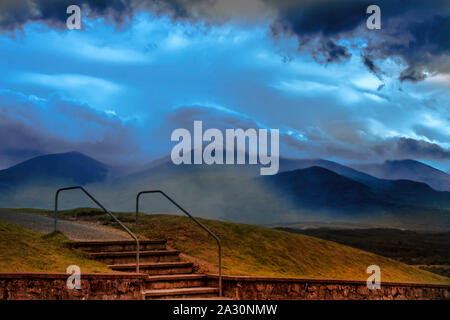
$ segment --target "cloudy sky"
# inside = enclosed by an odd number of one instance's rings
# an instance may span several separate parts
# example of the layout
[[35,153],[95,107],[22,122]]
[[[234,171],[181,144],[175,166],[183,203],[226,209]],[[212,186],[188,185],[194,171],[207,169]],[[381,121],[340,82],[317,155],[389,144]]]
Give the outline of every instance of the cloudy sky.
[[[169,136],[174,128],[192,128],[193,120],[203,120],[203,126],[221,128],[256,127],[280,129],[281,154],[290,157],[325,158],[342,162],[376,162],[392,159],[414,158],[447,170],[450,166],[450,2],[442,0],[375,1],[353,0],[331,1],[316,0],[280,1],[256,0],[148,0],[1,0],[0,12],[0,169],[37,155],[77,150],[107,163],[122,164],[148,161],[168,154],[173,146]],[[69,30],[65,27],[67,6],[78,3],[82,8],[82,30]],[[368,30],[366,9],[372,3],[381,7],[381,30]]]

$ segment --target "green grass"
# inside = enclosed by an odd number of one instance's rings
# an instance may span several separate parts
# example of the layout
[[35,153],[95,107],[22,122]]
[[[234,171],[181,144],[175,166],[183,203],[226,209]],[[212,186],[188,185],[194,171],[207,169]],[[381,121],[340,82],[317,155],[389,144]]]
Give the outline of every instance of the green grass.
[[[268,228],[242,224],[200,219],[200,221],[217,234],[222,241],[223,249],[223,262],[225,274],[238,275],[273,276],[336,279],[367,280],[366,268],[370,265],[377,265],[381,267],[382,281],[420,282],[431,283],[450,283],[450,279],[402,263],[388,258],[333,242],[303,235],[293,234]],[[170,245],[187,254],[217,265],[217,245],[211,237],[186,217],[163,215],[146,215],[140,217],[142,234],[149,238],[167,238]]]
[[79,250],[69,249],[70,241],[61,232],[55,232],[43,235],[28,229],[0,220],[0,272],[66,272],[66,268],[71,265],[78,265],[83,273],[94,272],[112,272],[105,265],[99,262],[87,259],[84,254]]
[[[220,237],[222,244],[224,273],[230,275],[244,275],[336,279],[359,280],[366,280],[369,275],[365,272],[369,265],[380,265],[382,281],[420,282],[425,283],[443,283],[450,284],[450,279],[388,258],[333,242],[305,235],[290,233],[265,227],[203,219],[198,219]],[[214,239],[187,217],[161,214],[144,215],[140,213],[140,234],[143,238],[154,239],[168,239],[168,245],[190,256],[200,259],[201,268],[216,272],[218,258],[217,251],[217,245]],[[65,212],[65,218],[73,219],[75,215],[81,220],[96,220],[108,225],[118,227],[110,218],[104,215],[86,215],[81,213],[85,208]],[[133,230],[135,221],[133,213],[116,213],[117,217]]]

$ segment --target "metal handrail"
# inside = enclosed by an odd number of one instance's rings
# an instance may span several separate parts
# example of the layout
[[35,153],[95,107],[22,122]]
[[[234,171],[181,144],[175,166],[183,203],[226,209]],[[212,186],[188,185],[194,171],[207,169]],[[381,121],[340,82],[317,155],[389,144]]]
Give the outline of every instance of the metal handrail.
[[137,194],[136,201],[136,234],[138,234],[138,223],[139,203],[139,199],[142,194],[146,194],[159,193],[167,199],[190,218],[202,228],[210,235],[215,239],[218,245],[219,265],[219,296],[222,296],[222,248],[220,240],[216,235],[183,208],[171,198],[161,190],[150,190],[148,191],[142,191]]
[[58,199],[60,191],[65,191],[77,189],[81,190],[95,203],[106,213],[110,215],[136,242],[136,272],[139,273],[139,255],[140,257],[139,248],[139,241],[137,237],[116,217],[108,210],[88,192],[84,188],[80,186],[73,186],[69,187],[61,188],[56,191],[55,198],[55,214],[54,227],[54,231],[57,231],[58,211]]

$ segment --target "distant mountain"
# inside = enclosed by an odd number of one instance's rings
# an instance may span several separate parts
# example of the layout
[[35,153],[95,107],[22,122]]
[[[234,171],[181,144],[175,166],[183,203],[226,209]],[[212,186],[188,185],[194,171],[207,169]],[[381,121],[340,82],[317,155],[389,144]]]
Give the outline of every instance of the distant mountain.
[[[397,178],[403,180],[377,178],[377,177],[331,161],[320,159],[280,159],[280,171],[308,168],[314,166],[325,168],[338,174],[368,186],[375,192],[391,202],[406,201],[410,204],[431,205],[439,206],[449,204],[445,194],[436,192],[426,184],[422,182],[413,181],[406,178]],[[420,193],[420,197],[416,196]]]
[[325,168],[338,174],[342,175],[346,177],[363,183],[368,182],[374,182],[378,179],[370,175],[332,161],[321,159],[298,159],[280,158],[280,172],[287,171],[291,171],[297,169],[303,169],[315,166]]
[[298,159],[280,158],[280,172],[273,176],[259,176],[259,165],[187,165],[177,166],[172,163],[169,156],[148,164],[143,170],[119,179],[113,183],[122,189],[122,199],[132,198],[137,189],[160,188],[166,190],[194,211],[203,216],[211,216],[236,221],[255,223],[266,223],[285,220],[284,214],[288,212],[291,217],[303,213],[313,214],[317,213],[331,215],[336,218],[345,219],[356,216],[369,218],[374,213],[393,212],[398,209],[408,212],[420,212],[425,208],[447,208],[450,201],[450,193],[435,191],[424,183],[406,180],[390,180],[378,178],[332,161],[320,159]]
[[[256,177],[260,176],[260,165],[248,165],[250,164],[237,165],[174,165],[171,160],[170,155],[153,161],[148,164],[142,169],[127,176],[131,177],[135,178],[163,172],[168,173],[172,173],[195,172],[208,170],[213,171],[218,171],[239,172],[239,174]],[[279,162],[279,172],[289,171],[308,168],[315,166],[322,167],[349,178],[360,182],[375,181],[378,179],[370,175],[332,161],[321,159],[293,159],[280,157]],[[248,154],[246,154],[246,163],[248,163]],[[126,179],[126,177],[121,177],[120,180]]]
[[104,181],[108,173],[108,166],[81,153],[75,152],[66,153],[54,154],[39,156],[23,162],[4,170],[0,170],[0,185],[9,190],[25,185],[31,185],[36,184],[43,185],[61,183],[85,185],[85,184]]
[[415,206],[447,208],[450,203],[450,192],[440,192],[423,183],[407,180],[393,180],[379,179],[356,171],[334,163],[321,160],[313,162],[325,163],[328,167],[335,166],[344,175],[338,174],[334,171],[317,166],[283,172],[273,176],[262,177],[262,179],[271,185],[274,192],[278,192],[281,196],[286,195],[301,206],[305,206],[326,209],[334,211],[346,211],[351,210],[370,211],[384,209],[389,209],[396,206]]
[[353,180],[322,167],[314,166],[306,169],[299,169],[280,173],[276,175],[263,177],[261,179],[272,186],[273,190],[281,197],[289,199],[301,207],[310,209],[348,213],[357,211],[366,212],[376,208],[380,209],[387,203],[368,186],[362,183]]
[[[190,174],[204,172],[222,172],[220,173],[228,172],[232,174],[232,172],[238,172],[247,176],[259,176],[260,170],[259,171],[260,165],[251,165],[247,164],[237,165],[219,165],[193,164],[194,160],[191,154],[191,165],[175,165],[172,161],[170,156],[163,157],[155,160],[149,163],[133,173],[117,178],[118,182],[129,180],[141,179],[152,176],[156,174],[160,175],[163,174],[172,176],[177,175]],[[248,163],[248,154],[246,154],[246,163]]]
[[[400,214],[406,223],[410,214],[423,214],[421,218],[414,218],[418,221],[426,219],[425,208],[430,209],[429,219],[432,219],[434,210],[442,210],[448,207],[450,200],[450,193],[436,191],[423,183],[405,180],[391,180],[381,179],[334,162],[321,159],[280,159],[280,172],[273,176],[259,176],[259,165],[236,165],[232,166],[222,165],[195,165],[175,166],[167,156],[146,166],[144,170],[121,178],[114,182],[115,187],[120,187],[122,203],[133,197],[138,189],[163,189],[172,195],[190,210],[201,216],[251,223],[270,223],[296,219],[300,221],[304,219],[336,219],[350,221],[377,221],[376,215],[390,215],[393,220],[398,219],[395,214]],[[150,203],[154,209],[158,202],[157,196]]]
[[[73,185],[83,185],[108,208],[119,211],[134,211],[136,193],[143,190],[162,189],[190,212],[197,216],[256,224],[296,223],[300,221],[335,222],[403,227],[450,228],[450,192],[437,192],[425,183],[407,180],[395,180],[381,179],[335,162],[321,159],[280,159],[280,172],[272,176],[259,176],[259,165],[174,165],[168,156],[144,166],[133,168],[113,168],[79,153],[74,152],[36,157],[0,172],[0,207],[42,207],[49,208],[53,207],[55,191],[59,187]],[[177,212],[176,208],[159,195],[143,197],[140,209],[144,212]],[[69,207],[93,205],[83,194],[74,193],[66,197],[62,204]]]
[[429,185],[436,190],[445,191],[450,191],[450,175],[444,172],[425,164],[415,160],[398,160],[394,161],[386,161],[380,164],[364,164],[352,165],[352,168],[366,173],[382,179],[392,179],[390,180],[404,179],[422,182]]

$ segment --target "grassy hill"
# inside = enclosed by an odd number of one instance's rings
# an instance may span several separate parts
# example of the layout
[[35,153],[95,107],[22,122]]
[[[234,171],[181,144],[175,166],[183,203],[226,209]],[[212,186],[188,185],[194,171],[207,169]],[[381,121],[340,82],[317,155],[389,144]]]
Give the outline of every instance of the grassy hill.
[[66,272],[66,268],[71,265],[76,265],[80,266],[82,272],[112,272],[104,264],[91,260],[85,258],[84,254],[78,250],[72,250],[67,247],[68,240],[62,233],[53,233],[44,235],[22,227],[0,220],[0,272]]
[[[368,276],[366,272],[367,267],[374,264],[380,266],[382,274],[382,281],[423,282],[428,283],[450,283],[449,279],[388,258],[333,242],[301,234],[295,234],[264,227],[213,220],[199,219],[222,239],[224,273],[231,275],[246,275],[336,279],[366,280]],[[214,273],[217,269],[217,246],[215,240],[188,218],[183,216],[160,214],[145,215],[140,214],[140,237],[151,239],[167,239],[169,245],[192,257],[203,267]],[[78,209],[71,211],[65,211],[60,215],[65,219],[92,220],[100,221],[106,225],[117,226],[110,218],[93,209]],[[118,218],[134,230],[135,216],[131,213],[117,213]],[[45,215],[46,211],[30,210]]]
[[[205,225],[218,235],[222,241],[223,249],[223,262],[225,274],[293,277],[314,278],[367,280],[366,268],[373,264],[380,266],[382,274],[382,281],[426,282],[431,283],[450,283],[450,279],[371,253],[336,243],[309,236],[289,233],[268,228],[249,225],[200,219]],[[186,217],[163,215],[148,215],[141,218],[142,234],[148,238],[167,238],[170,245],[189,255],[217,265],[217,245],[211,237]]]
[[281,227],[277,229],[293,233],[297,233],[311,236],[339,243],[394,259],[429,271],[449,277],[450,275],[450,232],[423,232],[408,230],[404,230],[380,228],[337,229],[325,228],[318,228],[300,229],[293,227]]

